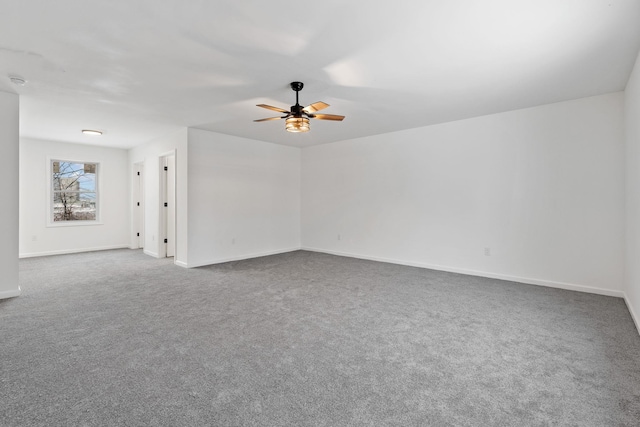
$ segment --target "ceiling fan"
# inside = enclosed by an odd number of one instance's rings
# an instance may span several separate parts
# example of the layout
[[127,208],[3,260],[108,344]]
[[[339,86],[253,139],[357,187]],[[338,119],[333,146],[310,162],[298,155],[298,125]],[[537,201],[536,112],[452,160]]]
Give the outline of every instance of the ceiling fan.
[[298,101],[298,94],[302,89],[304,85],[302,82],[291,82],[291,87],[296,93],[296,104],[292,106],[290,111],[280,108],[264,104],[257,104],[257,106],[286,114],[280,117],[273,117],[255,120],[253,122],[260,122],[274,120],[285,119],[285,129],[290,132],[306,132],[310,130],[309,122],[309,118],[324,120],[342,121],[346,116],[327,114],[315,114],[316,112],[329,107],[329,104],[319,101],[302,108]]

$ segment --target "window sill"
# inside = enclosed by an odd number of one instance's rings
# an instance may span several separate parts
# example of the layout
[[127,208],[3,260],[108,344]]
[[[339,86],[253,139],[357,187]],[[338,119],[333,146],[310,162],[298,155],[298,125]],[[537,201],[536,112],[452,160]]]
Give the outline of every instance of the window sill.
[[87,226],[93,226],[104,225],[104,223],[99,221],[62,221],[58,222],[48,222],[46,227],[51,228],[64,227]]

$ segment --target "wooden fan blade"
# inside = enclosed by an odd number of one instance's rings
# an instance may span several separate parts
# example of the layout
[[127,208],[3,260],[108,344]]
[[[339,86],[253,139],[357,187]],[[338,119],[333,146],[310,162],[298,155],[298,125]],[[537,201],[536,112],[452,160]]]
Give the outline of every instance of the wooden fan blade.
[[342,121],[345,117],[346,116],[328,114],[317,114],[313,115],[313,119],[314,118],[322,120],[325,120]]
[[254,120],[254,122],[261,122],[265,121],[278,120],[283,118],[285,117],[269,117],[271,118],[266,118]]
[[315,112],[326,108],[330,105],[320,101],[309,105],[309,106],[303,108],[303,111],[307,113],[307,114],[311,114]]
[[288,114],[290,113],[289,111],[281,108],[272,106],[265,104],[257,104],[258,107],[260,107]]

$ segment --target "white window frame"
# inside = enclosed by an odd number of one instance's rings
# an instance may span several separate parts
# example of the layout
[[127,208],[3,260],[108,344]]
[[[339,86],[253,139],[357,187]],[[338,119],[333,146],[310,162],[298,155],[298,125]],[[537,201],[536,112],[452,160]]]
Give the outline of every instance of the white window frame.
[[[48,157],[47,160],[47,218],[46,223],[47,227],[65,227],[82,226],[103,225],[101,218],[101,209],[100,196],[101,192],[100,185],[101,164],[97,161],[87,160],[78,160],[62,157]],[[63,162],[83,164],[96,164],[95,181],[96,215],[96,220],[54,221],[54,199],[53,162]]]

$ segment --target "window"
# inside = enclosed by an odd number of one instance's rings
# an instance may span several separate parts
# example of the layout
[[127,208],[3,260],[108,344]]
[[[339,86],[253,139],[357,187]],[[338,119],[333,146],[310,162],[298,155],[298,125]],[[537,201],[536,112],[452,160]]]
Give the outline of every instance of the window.
[[51,221],[58,224],[90,221],[95,223],[98,219],[98,194],[97,179],[98,163],[93,163],[57,160],[51,160]]

